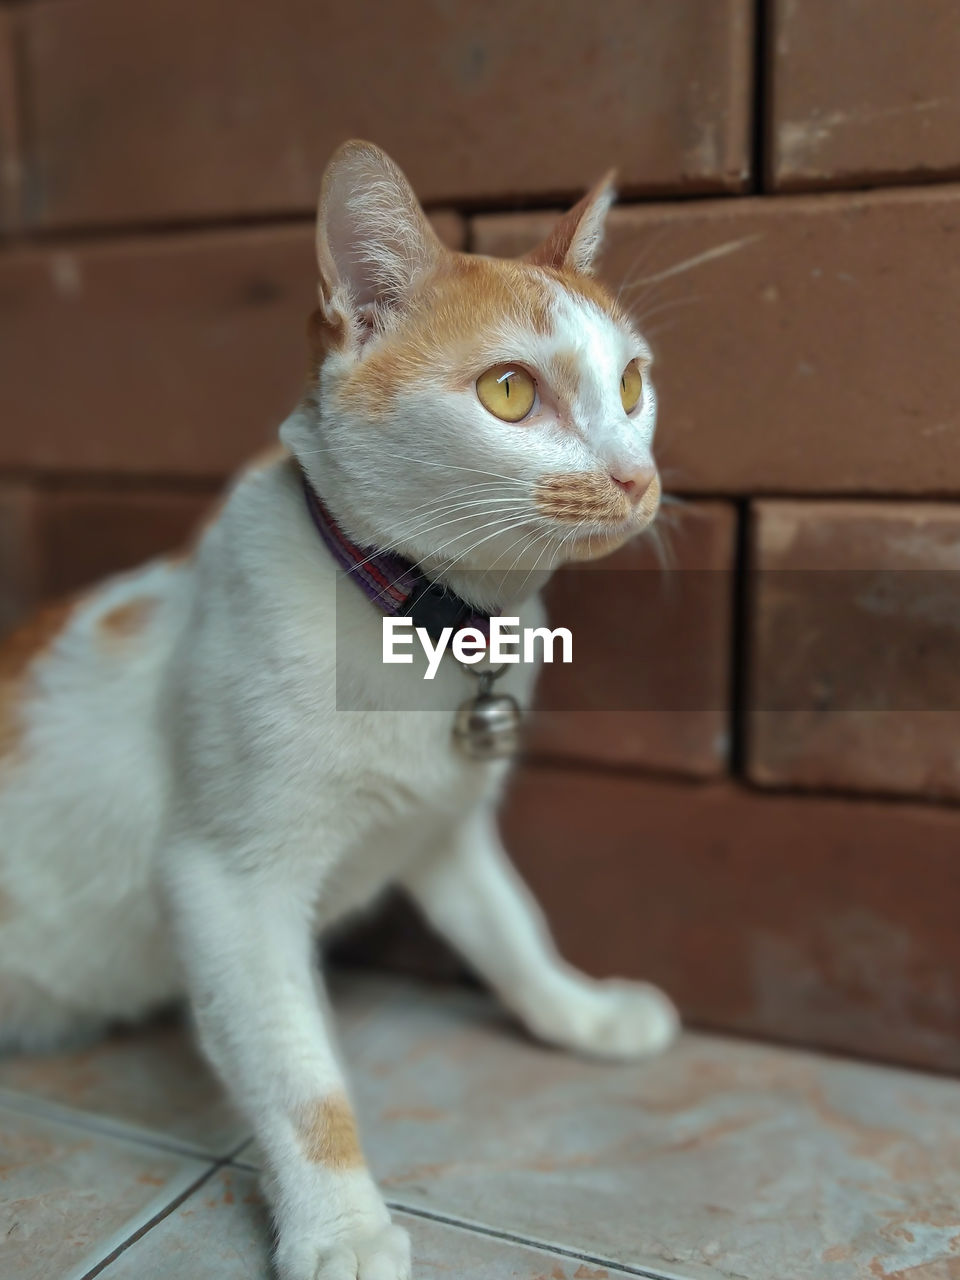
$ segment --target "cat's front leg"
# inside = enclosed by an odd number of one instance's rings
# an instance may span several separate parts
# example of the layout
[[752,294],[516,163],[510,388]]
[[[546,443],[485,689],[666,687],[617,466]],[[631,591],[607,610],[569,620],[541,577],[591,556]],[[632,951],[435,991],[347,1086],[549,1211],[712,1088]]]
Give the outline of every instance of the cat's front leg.
[[214,846],[181,842],[166,860],[166,880],[202,1047],[257,1134],[265,1164],[265,1190],[273,1208],[278,1234],[276,1264],[279,1280],[408,1280],[410,1269],[409,1239],[402,1229],[391,1224],[390,1215],[364,1163],[353,1114],[325,1014],[317,995],[309,895],[267,856],[261,871],[235,870]]
[[539,907],[503,850],[492,814],[482,809],[466,820],[452,849],[419,864],[404,882],[436,930],[454,946],[535,1036],[560,1046],[605,1057],[634,1058],[658,1052],[669,1045],[680,1025],[674,1006],[660,990],[648,984],[618,980],[595,980],[573,968],[560,958]]

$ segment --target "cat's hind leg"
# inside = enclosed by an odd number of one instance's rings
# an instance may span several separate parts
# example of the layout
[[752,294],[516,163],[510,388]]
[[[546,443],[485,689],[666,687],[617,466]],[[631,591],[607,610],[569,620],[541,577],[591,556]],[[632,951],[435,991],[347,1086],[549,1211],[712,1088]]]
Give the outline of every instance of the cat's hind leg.
[[421,863],[403,881],[435,929],[450,942],[535,1036],[559,1046],[600,1056],[629,1059],[655,1053],[667,1047],[676,1035],[680,1020],[670,1000],[653,985],[614,979],[595,980],[569,966],[558,954],[541,911],[503,850],[492,814],[482,810],[471,816],[460,830],[454,848]]
[[23,1052],[40,1053],[86,1045],[101,1037],[107,1029],[107,1020],[99,1015],[79,1010],[45,991],[29,978],[0,970],[0,1055]]

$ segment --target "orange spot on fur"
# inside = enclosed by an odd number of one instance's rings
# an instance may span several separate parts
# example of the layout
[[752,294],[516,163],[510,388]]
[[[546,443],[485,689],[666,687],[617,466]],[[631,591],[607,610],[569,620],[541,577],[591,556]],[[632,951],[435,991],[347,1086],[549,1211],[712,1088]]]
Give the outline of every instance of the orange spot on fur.
[[332,1169],[340,1170],[359,1167],[364,1163],[353,1112],[344,1094],[335,1094],[328,1097],[318,1099],[303,1108],[297,1118],[298,1132],[307,1160]]
[[307,325],[307,334],[311,357],[311,378],[315,377],[317,369],[332,350],[342,349],[348,339],[348,330],[344,321],[338,316],[331,317],[319,306],[310,316]]
[[12,633],[0,647],[0,757],[15,751],[21,732],[19,710],[23,695],[25,678],[34,661],[47,651],[64,629],[74,611],[76,600],[48,604]]
[[662,487],[660,478],[658,473],[653,479],[641,498],[639,504],[639,509],[647,520],[652,520],[658,510],[662,494]]
[[626,313],[608,289],[598,280],[591,276],[567,271],[556,273],[559,280],[568,291],[592,303],[618,323],[625,323],[627,318]]
[[588,522],[623,523],[631,515],[631,505],[625,493],[610,478],[594,473],[571,473],[545,476],[536,486],[533,494],[534,504],[540,513],[556,520],[573,523]]
[[156,598],[142,597],[119,605],[113,608],[99,620],[99,627],[110,639],[121,640],[129,639],[141,633],[147,626],[154,615],[159,604]]
[[283,443],[277,442],[259,451],[251,458],[241,472],[241,476],[249,475],[267,470],[290,459],[290,455]]
[[551,287],[546,273],[529,265],[448,252],[411,302],[396,327],[370,340],[372,345],[361,364],[349,374],[337,390],[344,407],[369,417],[378,418],[393,402],[399,390],[429,384],[465,388],[484,368],[502,355],[503,332],[519,331],[550,332]]
[[568,404],[576,400],[580,390],[581,378],[580,362],[575,354],[571,352],[562,352],[554,356],[549,365],[548,374],[553,387],[561,399]]

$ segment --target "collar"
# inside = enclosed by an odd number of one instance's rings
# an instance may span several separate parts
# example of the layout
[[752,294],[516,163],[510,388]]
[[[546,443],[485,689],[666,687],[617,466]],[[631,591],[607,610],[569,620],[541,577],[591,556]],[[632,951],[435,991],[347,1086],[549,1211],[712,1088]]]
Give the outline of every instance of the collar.
[[406,559],[396,554],[358,546],[347,537],[304,474],[302,478],[307,508],[322,539],[337,563],[383,613],[392,616],[411,616],[416,627],[424,627],[434,641],[438,641],[443,628],[451,626],[455,632],[470,625],[488,635],[489,615],[478,611],[474,606],[441,583],[430,580]]

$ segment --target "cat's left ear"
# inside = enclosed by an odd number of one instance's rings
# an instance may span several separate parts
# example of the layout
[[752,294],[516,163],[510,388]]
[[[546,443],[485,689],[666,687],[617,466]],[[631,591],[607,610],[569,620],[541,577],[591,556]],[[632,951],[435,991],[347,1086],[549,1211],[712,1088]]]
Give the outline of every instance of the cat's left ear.
[[346,306],[366,317],[376,308],[402,305],[405,297],[433,266],[444,251],[402,170],[379,148],[368,142],[353,140],[342,145],[330,160],[323,178],[317,216],[316,247],[320,278],[320,303],[328,314]]
[[588,274],[592,273],[602,242],[606,216],[616,196],[615,182],[616,172],[611,169],[576,205],[560,218],[544,242],[525,256],[525,260],[539,266]]

